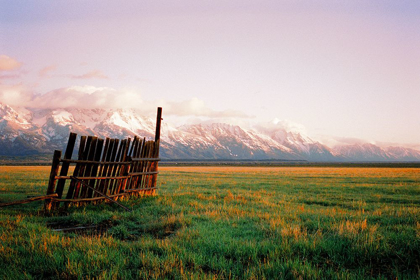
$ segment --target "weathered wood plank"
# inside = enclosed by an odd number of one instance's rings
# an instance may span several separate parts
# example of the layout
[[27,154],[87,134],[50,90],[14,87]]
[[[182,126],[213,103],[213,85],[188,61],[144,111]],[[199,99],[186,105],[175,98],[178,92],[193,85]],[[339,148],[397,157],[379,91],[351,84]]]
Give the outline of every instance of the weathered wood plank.
[[160,107],[158,107],[157,112],[156,127],[155,138],[155,142],[158,142],[160,139],[161,126],[162,114],[162,108]]
[[[98,137],[94,136],[96,137],[92,137],[91,145],[90,145],[88,157],[87,159],[91,161],[93,161],[95,156],[96,150],[96,146],[98,141]],[[93,166],[93,164],[87,164],[86,167],[85,171],[83,175],[85,177],[91,177]],[[88,191],[88,189],[83,183],[81,187],[80,198],[86,198]]]
[[[150,184],[151,189],[155,189],[157,185],[158,164],[160,162],[156,161],[152,161],[154,162],[151,162],[152,166],[151,170],[152,172],[156,172],[155,175],[152,176],[151,185]],[[157,157],[159,156],[159,152],[160,140],[158,140],[155,144],[154,156]],[[149,194],[154,194],[155,192],[155,190],[151,190],[151,193]]]
[[[103,162],[105,162],[109,149],[111,139],[107,137],[105,140],[105,144],[104,149],[102,154],[102,158],[100,163],[100,168],[98,174],[99,177],[105,177],[106,173],[106,169],[108,168],[108,165],[104,165]],[[100,192],[104,180],[97,179],[96,182],[95,189],[98,189]],[[93,196],[97,196],[97,193],[94,193]]]
[[[75,133],[70,133],[69,138],[64,156],[64,159],[71,159],[73,152],[77,136],[77,134]],[[59,180],[57,184],[56,191],[57,194],[60,199],[62,196],[66,180]],[[62,165],[60,172],[60,176],[66,176],[68,172],[70,164],[66,162],[65,161]],[[59,207],[59,203],[53,205],[53,209]]]
[[[78,154],[78,158],[80,161],[83,157],[83,153],[85,148],[87,136],[81,136],[80,144]],[[73,179],[70,183],[69,189],[66,196],[67,199],[72,198],[73,198],[74,193],[76,184],[77,184]],[[80,171],[81,165],[78,163],[77,163],[73,172],[74,177],[75,176],[78,176]]]
[[[117,156],[115,161],[120,162],[122,161],[123,155],[124,152],[126,147],[127,141],[127,139],[125,139],[121,141],[118,151]],[[115,194],[116,184],[117,184],[117,180],[112,180],[110,181],[109,190],[109,194]],[[112,173],[112,176],[119,176],[116,174],[119,174],[121,165],[116,165]]]
[[134,157],[133,154],[133,153],[135,150],[138,144],[138,140],[139,140],[138,136],[134,136],[134,137],[133,141],[129,150],[128,157],[129,155],[132,159]]
[[[88,136],[86,142],[85,147],[83,151],[82,158],[82,160],[87,160],[91,146],[91,145],[93,138],[92,136]],[[80,197],[81,191],[81,184],[78,182],[77,181],[73,198],[77,198]],[[79,175],[82,176],[85,174],[85,169],[86,171],[87,164],[80,164],[80,166]]]
[[[57,176],[59,169],[60,165],[61,151],[57,150],[54,151],[53,159],[51,167],[49,182],[47,189],[47,195],[52,195],[55,191],[55,187],[56,181],[55,177]],[[51,200],[47,200],[45,203],[44,207],[47,211],[51,210],[52,206],[52,204]]]
[[[157,158],[159,157],[160,141],[161,124],[162,118],[162,108],[158,106],[157,117],[156,125],[155,140],[155,149],[154,154],[153,156]],[[151,184],[150,188],[155,188],[157,184],[157,175],[153,175],[152,177]],[[152,163],[152,170],[157,172],[158,170],[158,161]],[[156,190],[151,190],[150,194],[154,194]]]
[[[99,162],[101,158],[103,145],[104,143],[104,139],[98,138],[97,143],[96,149],[94,157],[94,161]],[[88,198],[93,196],[94,192],[93,193],[93,189],[95,189],[96,181],[98,180],[94,179],[91,179],[88,183],[88,185],[92,187],[92,189],[89,189],[87,195]],[[94,162],[92,169],[91,176],[93,177],[97,177],[98,173],[99,164],[95,163]]]
[[[111,160],[114,147],[115,143],[115,139],[106,138],[109,140],[109,144],[106,152],[105,161],[108,162]],[[99,191],[107,193],[104,190],[108,180],[106,179],[102,179],[104,180],[100,180],[98,188]],[[104,165],[104,167],[101,176],[103,177],[107,177],[108,171],[111,167],[110,165]]]
[[[139,139],[139,141],[135,151],[134,152],[133,157],[136,158],[140,158],[142,149],[144,145],[145,141],[145,138],[141,139]],[[135,172],[138,171],[140,166],[140,162],[136,161],[134,161],[131,168],[131,172]],[[127,188],[133,188],[137,185],[138,179],[137,177],[132,177],[129,183],[129,187]]]
[[[150,174],[146,175],[146,176],[145,181],[146,179],[145,185],[147,186],[145,187],[150,189],[152,186],[152,180],[153,176],[151,176],[153,171],[152,170],[154,167],[154,162],[148,161],[147,164],[147,172]],[[155,141],[151,141],[149,151],[149,153],[148,157],[153,157],[155,152],[155,146],[156,142]]]
[[[127,178],[123,179],[117,181],[115,192],[116,194],[119,193],[120,193],[121,189],[124,189],[127,182]],[[131,142],[131,138],[129,138],[128,137],[126,146],[122,156],[121,161],[122,162],[126,161],[128,157],[129,147]],[[123,176],[128,174],[129,166],[121,165],[120,166],[119,176]]]
[[[111,161],[115,162],[116,160],[117,155],[119,147],[118,145],[119,143],[119,139],[112,139],[115,141],[113,141],[114,143],[112,153],[110,158],[110,162]],[[111,183],[111,180],[105,180],[104,188],[102,192],[106,194],[109,194],[108,190]],[[115,167],[114,165],[111,165],[107,171],[107,175],[108,177],[112,177],[112,174]]]

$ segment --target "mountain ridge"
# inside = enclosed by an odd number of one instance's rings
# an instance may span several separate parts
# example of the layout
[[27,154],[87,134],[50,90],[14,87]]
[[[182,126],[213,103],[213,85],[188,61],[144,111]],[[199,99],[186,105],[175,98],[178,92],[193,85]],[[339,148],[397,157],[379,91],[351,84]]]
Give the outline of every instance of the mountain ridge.
[[[270,123],[259,125],[251,129],[244,128],[237,125],[220,123],[185,125],[174,127],[167,123],[162,123],[161,144],[161,157],[166,159],[229,160],[294,160],[338,162],[347,161],[420,161],[420,151],[403,147],[393,146],[385,148],[369,143],[346,145],[341,145],[331,148],[305,135],[303,131],[279,120],[275,120]],[[15,107],[0,103],[0,155],[32,155],[51,152],[55,149],[63,149],[67,142],[67,138],[70,132],[74,132],[80,135],[95,135],[99,137],[121,138],[132,137],[136,135],[149,138],[154,137],[155,123],[154,119],[141,116],[135,109],[87,109],[65,108],[44,109]]]

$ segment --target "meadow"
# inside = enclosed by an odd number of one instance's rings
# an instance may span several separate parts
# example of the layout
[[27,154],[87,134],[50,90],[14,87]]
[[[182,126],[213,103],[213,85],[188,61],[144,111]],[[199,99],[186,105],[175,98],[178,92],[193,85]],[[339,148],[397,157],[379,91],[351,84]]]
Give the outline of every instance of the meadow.
[[[161,167],[158,179],[158,195],[125,199],[122,203],[134,211],[128,212],[116,205],[107,203],[71,208],[67,211],[47,214],[42,211],[43,201],[0,208],[0,279],[266,279],[420,279],[420,168],[330,167],[238,167],[184,166],[180,167]],[[0,203],[45,194],[50,167],[30,166],[22,167],[0,166]],[[94,228],[76,231],[58,231],[64,228],[81,226]]]

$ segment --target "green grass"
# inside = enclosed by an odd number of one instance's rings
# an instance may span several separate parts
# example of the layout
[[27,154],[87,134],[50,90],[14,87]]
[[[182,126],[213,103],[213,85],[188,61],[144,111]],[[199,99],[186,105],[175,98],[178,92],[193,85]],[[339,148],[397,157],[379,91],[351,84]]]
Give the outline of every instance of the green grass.
[[[158,196],[128,199],[121,202],[134,210],[128,213],[116,205],[104,204],[73,208],[66,212],[47,215],[42,212],[42,201],[0,209],[0,279],[152,279],[156,278],[179,279],[243,279],[415,279],[420,277],[420,168],[398,168],[257,167],[164,167],[158,177]],[[29,195],[41,195],[45,193],[49,171],[49,167],[0,167],[0,202],[22,199]],[[53,228],[98,225],[97,229],[69,233],[55,232]]]

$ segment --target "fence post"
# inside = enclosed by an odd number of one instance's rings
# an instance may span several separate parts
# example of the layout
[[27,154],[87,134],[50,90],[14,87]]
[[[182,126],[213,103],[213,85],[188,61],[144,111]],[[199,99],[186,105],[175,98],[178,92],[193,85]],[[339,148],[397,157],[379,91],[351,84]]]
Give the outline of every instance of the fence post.
[[160,139],[161,121],[162,119],[162,108],[160,107],[158,107],[157,112],[156,127],[155,138],[155,142],[158,142]]
[[[157,112],[156,127],[154,149],[153,153],[153,157],[159,158],[160,138],[161,127],[162,115],[162,108],[158,106]],[[157,174],[153,174],[152,177],[151,183],[150,187],[152,188],[150,192],[150,194],[155,194],[156,190],[155,190],[157,183]],[[158,161],[154,161],[153,163],[152,161],[152,166],[151,171],[153,171],[157,172],[158,170]]]

